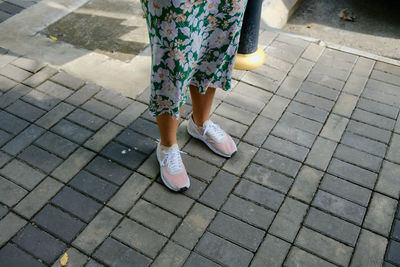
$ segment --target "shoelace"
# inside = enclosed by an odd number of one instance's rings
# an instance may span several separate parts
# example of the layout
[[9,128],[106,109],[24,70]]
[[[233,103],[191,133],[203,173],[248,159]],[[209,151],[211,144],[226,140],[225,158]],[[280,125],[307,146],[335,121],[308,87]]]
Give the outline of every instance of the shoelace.
[[167,152],[163,152],[165,155],[165,157],[162,162],[161,161],[162,166],[166,166],[170,169],[172,173],[175,173],[183,168],[184,165],[180,156],[181,152],[182,154],[186,154],[188,153],[178,150],[175,150]]
[[207,132],[208,133],[218,141],[222,139],[224,136],[224,131],[218,126],[220,125],[214,124],[213,122],[209,122],[204,129],[203,136],[204,137],[206,137]]

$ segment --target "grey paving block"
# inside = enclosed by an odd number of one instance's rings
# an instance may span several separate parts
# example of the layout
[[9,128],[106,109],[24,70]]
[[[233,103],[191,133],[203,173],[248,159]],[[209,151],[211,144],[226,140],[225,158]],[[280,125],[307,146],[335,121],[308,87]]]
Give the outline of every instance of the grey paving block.
[[371,74],[372,69],[374,66],[374,64],[376,68],[377,64],[379,64],[379,62],[378,62],[375,64],[375,61],[374,60],[362,57],[359,57],[353,69],[353,73],[356,73],[362,75],[369,76],[370,72]]
[[259,74],[265,77],[265,78],[269,78],[273,80],[274,82],[275,83],[280,84],[282,81],[287,75],[287,71],[283,71],[279,69],[272,67],[267,64],[264,64],[246,73],[242,79],[242,81],[246,81],[248,79],[249,75],[254,73]]
[[57,70],[49,66],[46,66],[43,68],[38,72],[37,72],[33,75],[27,79],[24,80],[24,84],[25,84],[31,87],[36,87],[47,80],[48,79],[56,73],[57,73]]
[[66,117],[66,118],[80,125],[88,128],[94,131],[96,131],[102,127],[106,122],[107,121],[86,111],[81,109],[76,109],[71,113]]
[[347,126],[346,131],[372,139],[388,144],[391,136],[391,132],[387,130],[383,129],[367,124],[353,120],[350,120]]
[[313,43],[310,43],[309,45],[304,52],[301,57],[312,61],[316,62],[322,54],[325,49],[325,47],[321,45]]
[[384,103],[388,105],[397,106],[400,104],[400,100],[396,97],[392,95],[386,93],[376,89],[377,88],[366,87],[363,92],[362,95],[362,97],[368,98],[368,99]]
[[400,220],[396,219],[395,218],[393,225],[391,236],[391,238],[398,240],[400,240]]
[[87,254],[91,254],[109,235],[114,228],[118,223],[122,217],[122,215],[112,210],[105,206],[96,216],[79,235],[73,242],[73,245],[81,249]]
[[296,77],[300,79],[304,79],[306,78],[313,67],[315,63],[311,61],[307,60],[303,58],[300,58],[295,64],[289,73],[289,75]]
[[41,135],[45,132],[45,129],[44,129],[33,124],[31,124],[31,125],[24,129],[21,133],[16,136],[5,145],[2,148],[2,150],[14,156],[29,145]]
[[371,88],[375,88],[378,91],[382,92],[388,95],[391,95],[396,98],[399,94],[398,89],[399,91],[399,86],[393,85],[385,82],[379,81],[373,79],[369,79],[367,83],[367,87],[373,89]]
[[182,266],[188,257],[189,257],[190,251],[186,249],[181,246],[176,244],[173,242],[168,242],[161,252],[157,257],[152,264],[152,266],[156,267],[157,266],[161,267],[164,266]]
[[106,202],[114,193],[118,188],[118,187],[92,174],[91,174],[84,170],[82,170],[69,182],[69,186],[70,185],[78,190],[87,194],[97,199],[102,202]]
[[284,175],[263,167],[259,165],[252,163],[247,169],[244,175],[244,177],[257,183],[261,184],[265,186],[279,191],[285,194],[287,193],[294,180]]
[[195,267],[204,266],[215,267],[222,266],[218,264],[198,254],[194,252],[192,252],[187,260],[183,266],[188,267]]
[[362,93],[368,80],[368,75],[366,76],[358,74],[354,72],[351,74],[346,82],[346,83],[342,90],[347,93],[357,96],[360,96]]
[[214,209],[219,210],[222,205],[225,201],[228,196],[239,179],[235,176],[221,170],[216,177],[212,181],[200,198],[199,201],[213,208]]
[[339,142],[348,123],[349,119],[344,117],[339,116],[335,114],[331,114],[328,118],[328,119],[323,128],[320,134],[320,136],[330,139],[336,142]]
[[[336,101],[340,93],[339,88],[332,89],[323,85],[308,81],[310,80],[312,81],[313,74],[315,74],[315,69],[313,69],[313,70],[308,78],[308,80],[304,82],[303,83],[300,88],[300,91],[304,92],[328,99],[334,101]],[[323,81],[322,84],[324,84]]]
[[124,126],[127,126],[137,119],[148,107],[148,106],[136,101],[134,101],[114,118],[113,121]]
[[258,116],[247,132],[243,139],[245,141],[258,147],[260,147],[263,143],[274,126],[276,122],[275,120],[270,119],[263,116]]
[[184,151],[190,154],[203,160],[218,166],[221,167],[222,165],[226,160],[225,158],[218,155],[214,153],[201,141],[197,139],[193,138],[191,138],[189,142],[184,146],[183,151]]
[[312,134],[318,134],[322,127],[324,125],[320,123],[297,115],[289,112],[285,112],[279,121],[285,123],[292,126],[292,127],[300,129],[306,132],[308,132]]
[[241,138],[246,132],[248,128],[249,127],[245,125],[229,119],[223,117],[216,114],[211,114],[210,118],[213,122],[221,126],[222,130],[223,129],[229,134],[234,137],[236,137]]
[[[88,256],[80,252],[76,249],[72,247],[71,247],[64,252],[68,254],[68,264],[70,264],[72,266],[84,266],[88,259]],[[53,263],[52,267],[59,267],[61,266],[60,261],[62,257],[64,254],[60,256],[58,260],[57,260]]]
[[[183,192],[183,194],[193,199],[194,199],[198,200],[199,198],[205,190],[208,184],[193,177],[190,177],[190,188]],[[162,179],[160,178],[159,178],[160,180]]]
[[28,195],[28,191],[14,183],[0,176],[0,202],[10,207],[16,205],[27,193]]
[[47,131],[37,139],[34,143],[34,144],[39,146],[46,150],[59,156],[65,159],[66,158],[78,147],[78,145],[60,136],[49,131]]
[[364,98],[360,98],[360,99],[357,104],[357,107],[364,110],[380,115],[396,120],[399,110],[399,108],[374,101]]
[[367,230],[363,229],[359,238],[353,257],[352,261],[350,265],[351,267],[360,266],[358,267],[371,265],[374,266],[382,266],[384,258],[385,251],[388,243],[387,239],[383,237],[373,233]]
[[50,78],[51,80],[66,87],[76,90],[83,86],[85,83],[84,81],[69,74],[65,72],[60,72]]
[[103,267],[106,265],[101,264],[93,259],[91,257],[85,266],[86,267]]
[[380,157],[384,157],[386,152],[387,147],[388,146],[384,144],[370,139],[350,133],[345,133],[342,138],[341,143],[353,147],[357,149],[371,154]]
[[133,102],[133,100],[128,98],[128,97],[123,96],[122,94],[110,89],[102,88],[94,97],[97,99],[121,109],[125,109],[127,106]]
[[398,178],[398,174],[400,171],[400,166],[391,162],[387,161],[383,161],[382,169],[381,169],[376,186],[376,191],[386,194],[397,199],[399,198],[400,192],[400,182]]
[[[33,74],[29,72],[10,64],[8,64],[0,68],[0,74],[2,75],[18,82],[21,82],[26,79]],[[14,5],[4,2],[0,4],[0,10],[4,11],[9,14],[4,8],[10,7],[14,7],[20,11],[22,9]]]
[[287,109],[290,112],[299,115],[303,117],[323,123],[324,123],[329,113],[326,111],[319,108],[304,104],[296,101],[292,101],[289,105]]
[[7,206],[1,204],[0,207],[0,220],[8,213],[8,209]]
[[10,157],[9,155],[5,153],[0,151],[0,167],[2,167],[11,159],[11,155]]
[[381,81],[395,85],[400,86],[400,77],[396,75],[390,73],[384,72],[374,69],[371,74],[371,79],[373,79]]
[[250,266],[252,267],[263,266],[268,266],[275,267],[282,266],[286,256],[288,253],[291,245],[284,241],[271,235],[267,235],[265,239],[258,250]]
[[377,178],[377,174],[367,170],[345,162],[339,160],[334,158],[331,162],[328,168],[327,172],[335,175],[344,179],[371,189],[374,187]]
[[400,242],[394,241],[395,240],[391,240],[388,247],[387,259],[392,262],[396,264],[400,264],[400,257],[398,253],[400,249]]
[[46,205],[40,212],[33,217],[33,222],[45,229],[47,231],[53,234],[65,242],[71,242],[80,231],[84,228],[85,224],[79,220],[64,212],[50,205]]
[[[0,10],[0,22],[6,21],[8,18],[12,17],[12,15],[3,11]],[[3,62],[2,62],[3,64],[5,63]]]
[[348,220],[358,225],[361,225],[366,211],[366,208],[346,200],[333,195],[324,191],[318,190],[317,194],[312,203],[312,205],[334,214],[340,217]]
[[295,96],[299,89],[303,81],[304,80],[291,76],[287,76],[280,86],[276,93],[277,95],[285,97],[292,99]]
[[234,218],[229,216],[219,212],[208,228],[208,230],[248,249],[255,252],[261,243],[265,232],[246,223],[240,221]]
[[34,169],[28,165],[16,159],[14,159],[0,170],[0,174],[7,177],[13,181],[29,190],[33,189],[45,176],[44,174]]
[[260,149],[257,153],[253,160],[255,162],[283,173],[291,177],[295,177],[297,173],[301,166],[301,163],[279,155],[277,154],[264,149]]
[[154,123],[143,119],[141,118],[139,118],[136,120],[131,124],[129,126],[131,129],[147,136],[149,136],[153,138],[154,139],[160,139],[160,137],[159,130],[157,124]]
[[240,196],[253,201],[275,211],[277,211],[284,199],[284,195],[276,192],[264,187],[243,179],[235,189],[234,193]]
[[359,98],[356,96],[342,92],[337,100],[335,105],[333,109],[333,113],[349,118],[350,118],[356,105]]
[[303,52],[305,48],[306,47],[300,47],[282,42],[277,41],[273,41],[271,45],[270,44],[266,50],[267,54],[290,63],[294,64]]
[[307,228],[303,227],[300,231],[298,236],[296,240],[296,245],[303,247],[303,248],[312,252],[339,265],[343,266],[347,266],[349,265],[353,250],[352,248],[332,239]]
[[324,173],[320,171],[305,165],[300,169],[300,170],[295,180],[293,185],[290,190],[289,195],[296,198],[308,203],[312,201],[314,195],[317,189],[323,174]]
[[51,128],[52,131],[64,137],[77,143],[81,144],[87,140],[93,133],[93,132],[76,124],[71,122],[64,119],[62,119],[55,125]]
[[300,91],[302,92],[298,92],[294,98],[296,101],[306,104],[320,108],[329,112],[332,108],[333,107],[335,102],[333,101],[316,95],[310,94],[306,92]]
[[88,101],[84,103],[81,107],[102,117],[106,119],[111,119],[115,117],[120,111],[121,110],[114,107],[101,102],[94,99],[89,99]]
[[374,67],[374,69],[389,73],[399,76],[400,76],[400,68],[398,66],[383,62],[379,61],[377,61]]
[[396,121],[392,119],[373,113],[357,108],[356,108],[352,116],[353,119],[381,128],[385,129],[390,131],[394,129],[395,123]]
[[[258,99],[260,101],[264,103],[268,102],[271,99],[272,95],[271,93],[266,91],[250,85],[246,83],[242,82],[239,81],[237,85],[232,89],[232,92],[243,95],[247,94],[247,97],[250,97],[254,99]],[[223,99],[227,101],[230,95]]]
[[50,202],[54,204],[69,212],[78,217],[87,223],[92,219],[101,207],[101,204],[85,196],[70,188],[65,186]]
[[153,152],[156,148],[157,144],[154,140],[146,136],[142,135],[130,130],[131,129],[126,129],[118,135],[115,139],[117,141],[129,146],[131,148],[135,150],[138,150],[145,153],[145,154],[149,154]]
[[0,146],[2,146],[2,145],[7,143],[7,140],[8,142],[11,138],[12,140],[12,135],[2,130],[0,130]]
[[109,122],[105,125],[84,143],[84,146],[96,151],[99,151],[107,144],[119,133],[124,129],[120,126],[112,122]]
[[51,127],[64,117],[74,109],[74,107],[66,103],[62,102],[60,104],[55,107],[35,122],[35,124],[36,124],[44,128],[48,129]]
[[1,262],[7,266],[23,266],[42,267],[46,266],[46,265],[32,257],[32,256],[23,251],[13,244],[9,243],[0,250],[0,262]]
[[263,147],[277,153],[282,154],[290,158],[294,159],[298,161],[304,161],[309,151],[309,149],[291,142],[274,136],[270,135],[267,139],[263,145]]
[[350,68],[344,67],[346,68],[341,68],[341,66],[335,67],[337,66],[331,66],[318,62],[317,63],[313,69],[313,73],[315,74],[324,75],[328,75],[328,76],[339,80],[346,81],[350,73]]
[[[268,100],[267,101],[263,101],[260,99],[256,98],[249,93],[250,92],[243,93],[235,92],[231,92],[224,100],[223,102],[250,112],[258,114],[263,108],[265,104]],[[257,90],[262,91],[261,89],[257,89]]]
[[106,264],[109,266],[149,266],[151,262],[151,259],[137,252],[129,247],[114,239],[109,237],[104,242],[99,248],[93,255],[93,257]]
[[323,234],[353,247],[355,247],[361,228],[355,225],[333,216],[314,208],[311,208],[303,224]]
[[306,214],[308,206],[296,200],[290,198],[286,198],[278,212],[268,232],[287,241],[291,243],[293,242],[301,226],[302,221]]
[[49,173],[57,167],[63,160],[60,158],[36,146],[32,145],[30,145],[21,152],[18,156],[18,158],[23,160],[30,164],[31,165],[47,173]]
[[252,253],[240,247],[213,234],[207,232],[202,238],[196,246],[195,251],[200,253],[212,259],[221,264],[232,266],[247,266],[250,262],[253,256]]
[[[31,88],[21,84],[18,84],[18,85],[11,89],[10,89],[6,92],[0,96],[0,108],[4,108],[15,102],[15,101],[31,91],[32,90]],[[0,80],[0,91],[4,88],[10,87],[8,85],[4,85],[4,81],[1,81],[1,77]]]
[[392,139],[390,143],[389,149],[387,153],[386,158],[397,163],[400,163],[400,152],[398,151],[400,148],[400,135],[395,133],[394,133],[392,137]]
[[0,234],[0,246],[2,246],[8,242],[27,222],[23,219],[11,212],[9,212],[4,218],[0,220],[0,226],[2,230]]
[[217,114],[223,116],[246,125],[251,125],[251,124],[254,120],[256,118],[257,114],[252,112],[247,111],[241,108],[236,107],[229,104],[223,103],[215,110],[216,115]]
[[319,136],[313,145],[309,153],[305,162],[306,163],[312,166],[322,170],[326,170],[332,157],[337,145],[337,143],[328,139],[323,138]]
[[87,101],[101,89],[101,87],[92,83],[88,83],[81,88],[65,99],[65,101],[73,105],[78,106],[86,102]]
[[364,227],[380,234],[387,237],[389,236],[392,224],[396,211],[398,201],[378,193],[374,193],[370,204],[368,208],[368,211],[364,221],[363,226]]
[[0,129],[1,129],[12,134],[17,134],[29,125],[27,121],[20,119],[17,117],[9,113],[4,111],[0,111]]
[[311,71],[307,78],[307,81],[310,81],[326,87],[331,88],[334,90],[336,90],[340,91],[343,87],[345,83],[345,82],[339,79],[332,77],[328,74],[324,73],[320,73],[313,71]]
[[56,239],[47,233],[36,227],[29,224],[14,237],[12,241],[25,250],[44,261],[45,263],[49,264],[53,263],[66,248],[66,244]]
[[261,113],[264,117],[270,118],[274,120],[279,120],[286,108],[290,102],[290,100],[286,98],[276,95],[274,95],[264,108]]
[[335,265],[330,263],[316,256],[298,248],[294,246],[293,246],[290,251],[288,256],[284,263],[284,266],[292,267],[297,266],[322,267],[332,267],[337,265]]
[[350,147],[345,145],[339,144],[333,156],[342,160],[350,163],[364,168],[375,172],[379,172],[382,162],[382,158],[377,157],[372,155]]
[[[46,94],[62,100],[66,99],[66,98],[72,94],[73,94],[74,91],[69,89],[65,87],[48,80],[35,88],[38,90]],[[41,72],[38,73],[34,75],[37,75]]]
[[335,195],[351,201],[363,206],[368,208],[368,206],[372,191],[363,187],[354,184],[347,181],[328,174],[325,174],[324,178],[320,184],[320,188]]
[[116,163],[106,159],[100,156],[96,156],[86,167],[85,169],[91,172],[92,172],[96,175],[116,184],[121,185],[128,177],[131,173],[131,171],[124,167]]
[[112,233],[112,237],[118,239],[124,243],[146,255],[149,257],[154,258],[164,245],[168,239],[156,233],[129,219],[125,218],[122,221]]
[[241,79],[242,82],[245,82],[253,86],[255,86],[263,89],[267,91],[274,92],[276,91],[279,85],[279,81],[278,81],[266,76],[267,75],[248,71],[244,75]]
[[[12,64],[26,70],[34,73],[43,68],[46,64],[42,62],[37,61],[29,58],[23,57],[19,57],[19,58],[13,61],[12,60]],[[30,1],[15,1],[15,4],[22,4],[19,6],[24,7],[29,7],[23,5],[24,3],[26,4]],[[10,1],[11,3],[14,1]]]
[[140,199],[130,211],[128,214],[131,218],[141,223],[150,228],[163,235],[169,237],[174,231],[181,219],[178,217],[144,200]]
[[15,211],[20,214],[27,218],[30,218],[46,204],[63,186],[63,184],[50,177],[47,177],[36,187],[21,201],[14,207]]
[[192,176],[192,175],[208,182],[211,182],[213,177],[214,177],[218,170],[218,168],[217,167],[199,159],[191,156],[190,155],[182,154],[182,159],[185,165],[186,170],[187,170],[189,175]]
[[228,160],[226,162],[223,167],[223,169],[228,171],[237,175],[241,175],[247,167],[257,151],[258,151],[258,148],[243,142],[240,142],[237,147],[237,153],[236,153]]
[[188,214],[184,219],[172,237],[172,239],[186,248],[192,250],[197,243],[200,238],[203,234],[208,226],[215,215],[215,211],[201,204],[195,203],[192,208]]
[[45,112],[45,111],[27,103],[18,99],[12,104],[7,107],[6,110],[7,111],[22,118],[31,122],[35,121],[36,120],[42,116]]
[[127,147],[119,144],[115,142],[111,142],[103,148],[100,152],[101,155],[105,157],[115,161],[130,169],[135,169],[144,161],[146,157],[145,155]]

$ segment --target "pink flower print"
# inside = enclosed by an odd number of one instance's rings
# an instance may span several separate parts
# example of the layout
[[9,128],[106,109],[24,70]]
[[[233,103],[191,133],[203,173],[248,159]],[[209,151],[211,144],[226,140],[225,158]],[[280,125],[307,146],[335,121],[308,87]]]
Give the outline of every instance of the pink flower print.
[[178,33],[178,28],[177,30],[176,25],[174,21],[172,21],[169,23],[165,21],[164,20],[161,24],[161,30],[162,36],[166,37],[170,41],[177,37]]
[[159,68],[154,74],[154,77],[153,75],[154,82],[161,83],[164,79],[168,78],[168,70],[167,70],[163,68]]
[[209,38],[210,40],[209,39],[210,45],[209,43],[210,48],[219,48],[228,43],[229,41],[228,33],[218,28],[214,30],[214,31]]
[[219,6],[221,1],[219,0],[208,0],[206,5],[205,6],[206,12],[207,10],[210,14],[214,14],[218,13],[218,6]]

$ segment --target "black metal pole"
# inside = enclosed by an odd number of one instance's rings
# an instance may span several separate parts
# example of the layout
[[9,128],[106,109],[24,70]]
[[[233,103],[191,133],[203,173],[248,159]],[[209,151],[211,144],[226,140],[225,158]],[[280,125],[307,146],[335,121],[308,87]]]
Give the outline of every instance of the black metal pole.
[[264,0],[248,0],[247,6],[244,15],[238,51],[239,54],[250,54],[256,52],[258,45],[258,39],[260,23],[261,12],[262,2]]

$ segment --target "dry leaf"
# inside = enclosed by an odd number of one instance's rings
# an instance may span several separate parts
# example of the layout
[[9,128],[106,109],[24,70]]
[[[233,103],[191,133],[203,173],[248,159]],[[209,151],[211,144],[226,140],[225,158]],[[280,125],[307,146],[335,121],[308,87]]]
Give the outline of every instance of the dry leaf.
[[356,18],[353,13],[354,12],[351,12],[347,9],[343,9],[340,13],[340,18],[345,21],[347,21],[354,22]]
[[64,267],[65,266],[67,265],[68,261],[68,255],[67,253],[63,253],[65,254],[61,257],[60,261],[60,265]]
[[312,25],[307,25],[307,28],[312,28]]
[[49,38],[54,41],[57,41],[59,39],[57,37],[50,35],[49,34]]

